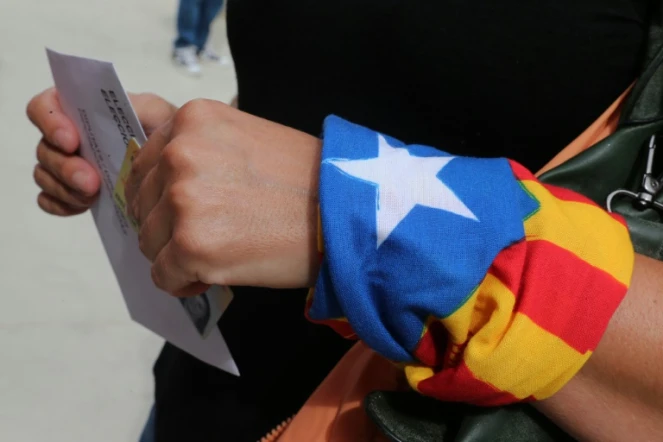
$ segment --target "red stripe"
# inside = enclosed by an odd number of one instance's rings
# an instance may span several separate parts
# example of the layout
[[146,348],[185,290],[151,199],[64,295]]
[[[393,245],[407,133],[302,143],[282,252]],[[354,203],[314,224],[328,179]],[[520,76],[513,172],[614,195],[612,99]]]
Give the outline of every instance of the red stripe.
[[528,256],[528,242],[523,239],[501,251],[495,258],[488,272],[500,280],[505,286],[509,288],[516,298],[516,304],[520,293],[521,278],[525,267],[525,261]]
[[[572,202],[577,202],[599,207],[600,207],[596,202],[575,191],[553,185],[540,182],[526,169],[522,165],[510,160],[510,164],[517,179],[521,181],[536,181],[540,184],[556,198],[563,201]],[[626,220],[621,215],[615,214],[611,214],[612,217],[626,227]]]
[[563,201],[583,203],[594,206],[598,206],[595,202],[588,198],[572,190],[571,190],[553,185],[543,183],[539,183],[547,190],[556,198]]
[[596,203],[580,194],[574,191],[553,185],[542,183],[528,170],[525,167],[514,161],[510,160],[509,161],[515,177],[520,181],[534,181],[538,182],[552,194],[557,198],[561,200],[579,202],[585,203],[596,206]]
[[501,391],[490,385],[476,378],[464,362],[462,362],[454,369],[446,369],[437,373],[432,377],[419,382],[417,386],[418,391],[425,395],[431,396],[443,401],[462,402],[484,406],[496,406],[521,402],[521,400],[507,392]]
[[535,176],[526,168],[520,164],[512,160],[508,160],[513,172],[515,177],[519,180],[536,180]]
[[306,318],[311,322],[316,324],[323,325],[329,327],[343,338],[353,340],[357,340],[358,338],[355,332],[352,328],[349,322],[345,321],[332,319],[328,320],[319,320],[311,319],[307,310],[306,314]]
[[[524,262],[521,281],[501,279],[512,291],[519,293],[516,310],[526,315],[541,327],[564,340],[567,344],[581,353],[595,349],[607,326],[609,321],[626,293],[626,287],[609,274],[589,264],[570,252],[547,241],[527,241],[527,258]],[[491,272],[509,276],[503,269],[491,269]]]
[[444,363],[445,355],[448,351],[448,333],[446,329],[440,321],[434,321],[429,324],[427,332],[423,335],[414,351],[414,356],[423,364],[429,367],[438,368],[442,368]]
[[[541,183],[553,196],[560,200],[571,202],[576,202],[588,204],[594,206],[598,206],[595,202],[588,198],[574,191],[556,186],[547,184]],[[624,218],[617,214],[611,214],[612,217],[626,227],[626,222]]]
[[[516,178],[521,181],[537,181],[556,198],[564,201],[585,203],[594,206],[598,206],[594,201],[572,190],[540,182],[538,180],[532,173],[523,166],[513,160],[509,160],[510,165]],[[624,218],[617,214],[611,214],[613,218],[625,226],[626,226],[626,222]]]

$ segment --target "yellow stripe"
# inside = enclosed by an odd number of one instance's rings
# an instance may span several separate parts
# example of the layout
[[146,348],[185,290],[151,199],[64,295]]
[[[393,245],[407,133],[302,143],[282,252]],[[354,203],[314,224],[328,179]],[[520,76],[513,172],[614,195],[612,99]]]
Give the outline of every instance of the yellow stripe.
[[515,295],[500,280],[488,273],[478,288],[465,305],[444,320],[441,321],[452,337],[455,344],[464,344],[470,336],[475,335],[472,341],[478,338],[482,340],[481,350],[487,355],[496,347],[510,323],[515,304]]
[[[558,337],[546,331],[524,314],[514,313],[515,295],[497,277],[488,274],[466,304],[453,314],[442,321],[458,348],[468,342],[460,356],[477,379],[509,393],[520,399],[524,399],[533,396],[538,399],[550,397],[569,381],[584,364],[592,352],[582,355]],[[421,366],[407,366],[405,372],[410,386],[417,391],[419,383],[434,376],[433,368]],[[451,354],[451,366],[457,363]]]
[[[633,247],[626,227],[606,214],[601,208],[586,203],[558,200],[538,182],[524,179],[523,184],[540,202],[540,210],[524,222],[527,240],[546,240],[574,254],[581,259],[613,276],[624,285],[628,285],[631,277],[633,258]],[[598,242],[603,247],[595,247]]]
[[419,383],[424,380],[431,378],[436,374],[433,369],[425,366],[407,365],[405,368],[405,374],[408,382],[411,388],[418,392],[420,392],[418,388]]
[[524,399],[532,395],[539,399],[545,399],[555,393],[573,377],[590,356],[591,352],[583,355],[567,345],[564,341],[541,328],[525,315],[516,313],[508,330],[494,350],[487,352],[487,348],[494,347],[494,337],[487,332],[484,337],[483,330],[470,341],[465,351],[464,359],[469,368],[477,378],[494,386],[498,389],[509,392],[519,399]]
[[473,317],[479,291],[477,289],[463,305],[451,315],[441,321],[443,325],[448,332],[452,343],[458,345],[464,344],[467,340],[469,336],[471,322]]

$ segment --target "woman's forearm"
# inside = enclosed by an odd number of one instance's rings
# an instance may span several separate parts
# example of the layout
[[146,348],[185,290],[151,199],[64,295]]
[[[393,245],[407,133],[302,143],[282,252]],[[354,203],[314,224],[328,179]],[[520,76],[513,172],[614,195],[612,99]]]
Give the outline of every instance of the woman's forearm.
[[608,328],[592,357],[579,373],[554,396],[536,404],[539,409],[580,440],[611,441],[663,441],[663,263],[643,256],[637,255],[631,286],[627,295],[611,320]]

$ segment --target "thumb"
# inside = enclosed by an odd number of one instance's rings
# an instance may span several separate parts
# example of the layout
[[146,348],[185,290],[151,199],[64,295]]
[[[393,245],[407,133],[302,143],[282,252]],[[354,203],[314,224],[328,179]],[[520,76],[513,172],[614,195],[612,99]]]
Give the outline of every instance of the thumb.
[[149,93],[145,93],[135,94],[129,93],[129,98],[141,124],[148,137],[158,128],[168,121],[176,111],[177,107],[155,94]]

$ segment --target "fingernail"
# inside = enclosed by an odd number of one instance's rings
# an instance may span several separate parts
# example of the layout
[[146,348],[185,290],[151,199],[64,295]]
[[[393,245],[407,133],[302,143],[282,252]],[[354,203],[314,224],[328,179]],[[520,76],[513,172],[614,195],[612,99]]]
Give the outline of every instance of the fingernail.
[[86,194],[90,192],[88,190],[89,188],[89,178],[90,180],[89,174],[81,171],[76,171],[72,176],[72,181],[75,188],[79,191]]
[[55,131],[53,137],[53,141],[55,145],[59,148],[63,150],[70,150],[71,145],[74,143],[73,138],[70,132],[64,129],[59,129]]

